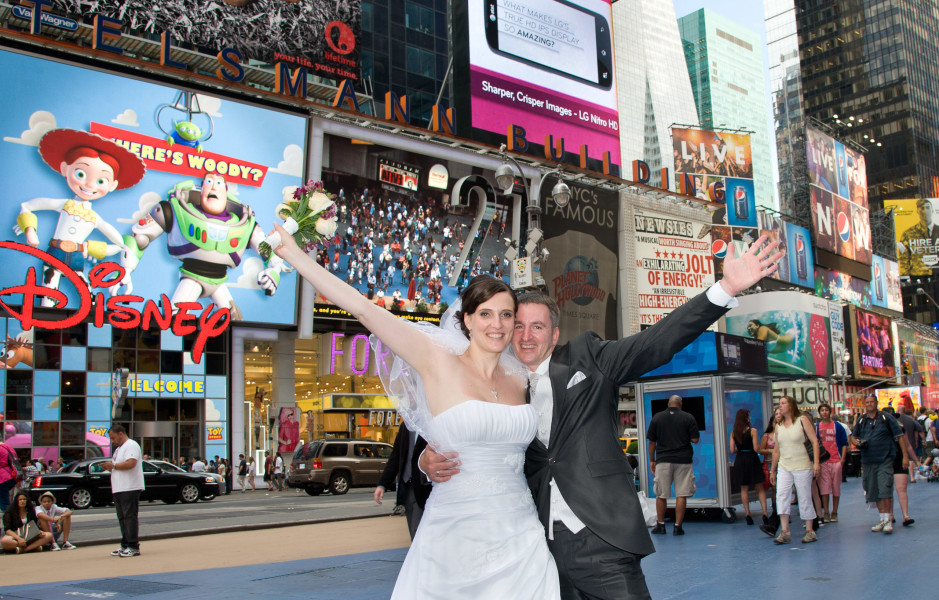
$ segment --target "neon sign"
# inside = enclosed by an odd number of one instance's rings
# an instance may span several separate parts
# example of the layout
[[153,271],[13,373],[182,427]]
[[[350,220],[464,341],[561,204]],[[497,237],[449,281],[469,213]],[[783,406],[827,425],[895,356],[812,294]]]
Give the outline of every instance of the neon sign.
[[[232,322],[229,308],[216,308],[214,304],[203,307],[199,302],[179,302],[174,306],[165,294],[161,294],[160,306],[153,300],[145,300],[140,295],[116,294],[106,297],[104,292],[92,293],[89,287],[77,273],[63,262],[41,250],[17,242],[0,241],[0,249],[8,249],[31,255],[59,270],[75,287],[79,296],[79,308],[74,314],[57,319],[38,319],[33,317],[35,299],[51,298],[61,310],[67,308],[68,298],[64,292],[37,284],[36,267],[28,267],[23,285],[0,289],[0,307],[20,322],[25,332],[35,327],[48,330],[59,330],[78,325],[91,314],[94,326],[100,328],[106,323],[118,329],[150,328],[153,323],[162,331],[169,330],[179,337],[197,333],[192,352],[193,362],[200,363],[207,340],[224,332]],[[93,266],[88,275],[91,288],[110,288],[119,284],[126,270],[116,263],[106,262]],[[22,293],[23,299],[21,313],[5,302],[2,297]],[[141,310],[133,305],[143,303]],[[201,309],[201,315],[194,314]]]
[[[350,363],[350,370],[357,375],[363,375],[367,373],[369,369],[370,352],[368,336],[362,334],[358,334],[353,337],[350,345],[349,352],[351,356]],[[330,374],[336,374],[336,361],[337,357],[344,354],[344,351],[337,348],[337,341],[341,338],[345,337],[343,333],[331,333],[330,354]],[[357,350],[360,344],[364,345],[362,364],[361,368],[357,368],[356,364]]]

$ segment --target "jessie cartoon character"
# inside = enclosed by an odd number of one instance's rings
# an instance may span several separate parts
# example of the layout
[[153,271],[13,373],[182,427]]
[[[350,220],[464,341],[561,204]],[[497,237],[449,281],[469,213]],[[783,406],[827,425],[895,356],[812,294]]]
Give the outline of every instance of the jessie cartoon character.
[[[21,211],[17,219],[16,234],[25,233],[27,242],[34,247],[39,247],[38,221],[34,211],[51,210],[59,211],[59,218],[47,252],[73,269],[87,284],[88,280],[84,270],[89,257],[98,260],[125,250],[123,239],[115,227],[100,218],[93,209],[92,202],[99,200],[112,191],[134,187],[143,177],[146,169],[143,160],[133,153],[114,142],[92,133],[71,129],[54,129],[46,133],[40,140],[39,151],[42,158],[50,167],[62,175],[74,196],[67,199],[35,198],[21,204]],[[57,290],[63,273],[46,263],[43,267],[43,285]],[[87,239],[95,229],[99,230],[110,242]],[[43,306],[53,306],[55,301],[45,296]]]

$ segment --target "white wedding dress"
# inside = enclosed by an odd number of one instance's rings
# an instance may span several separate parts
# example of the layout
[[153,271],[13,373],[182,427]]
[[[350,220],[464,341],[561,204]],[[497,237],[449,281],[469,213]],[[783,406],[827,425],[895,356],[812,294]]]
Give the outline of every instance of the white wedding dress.
[[447,440],[445,449],[460,452],[461,472],[444,483],[436,484],[427,502],[419,528],[399,574],[392,599],[540,600],[560,598],[558,575],[523,472],[524,455],[537,430],[536,414],[530,405],[513,406],[469,399],[432,418],[423,428],[428,440]]

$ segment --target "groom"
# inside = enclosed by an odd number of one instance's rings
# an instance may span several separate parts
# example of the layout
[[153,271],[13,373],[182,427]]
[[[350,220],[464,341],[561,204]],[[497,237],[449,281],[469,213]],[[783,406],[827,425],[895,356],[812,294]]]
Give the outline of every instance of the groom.
[[[767,240],[764,235],[739,259],[729,250],[722,280],[648,329],[616,341],[605,341],[589,330],[558,348],[560,310],[551,298],[535,291],[520,296],[512,345],[517,356],[530,369],[531,401],[538,415],[538,431],[526,454],[525,471],[560,574],[562,598],[640,599],[650,597],[639,560],[654,551],[634,485],[634,475],[619,445],[617,411],[619,388],[668,361],[736,303],[733,297],[775,271],[779,253],[773,254],[775,243],[759,250]],[[432,480],[440,482],[459,472],[454,454],[450,459],[427,450],[421,458],[421,468]]]

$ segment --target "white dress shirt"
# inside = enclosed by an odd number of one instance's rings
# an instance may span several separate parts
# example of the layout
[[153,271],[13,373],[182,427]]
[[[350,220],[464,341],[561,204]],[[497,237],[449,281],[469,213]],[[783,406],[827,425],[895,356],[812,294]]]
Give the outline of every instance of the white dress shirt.
[[[553,417],[553,389],[548,373],[550,356],[539,365],[536,370],[530,373],[531,391],[531,403],[536,412],[538,419],[537,437],[545,446],[549,448],[551,426]],[[552,477],[550,484],[550,505],[548,539],[553,540],[554,521],[561,521],[573,534],[580,531],[586,526],[576,515],[566,502]]]

